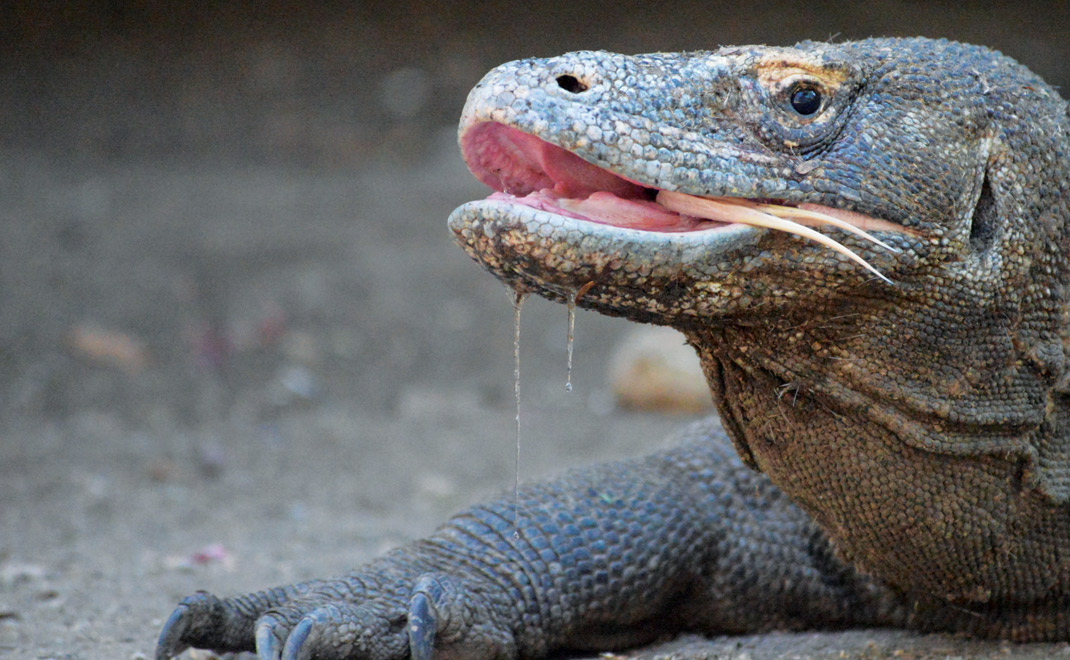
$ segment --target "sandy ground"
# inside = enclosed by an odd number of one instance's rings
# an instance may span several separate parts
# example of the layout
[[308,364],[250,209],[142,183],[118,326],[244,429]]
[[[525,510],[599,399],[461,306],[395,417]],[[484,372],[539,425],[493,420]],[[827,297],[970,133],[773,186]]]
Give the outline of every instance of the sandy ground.
[[[106,16],[87,4],[60,19],[30,8],[7,12],[0,53],[0,312],[0,656],[16,658],[136,658],[150,656],[159,628],[178,598],[201,588],[224,594],[339,572],[422,533],[464,504],[513,487],[512,312],[507,293],[450,243],[444,219],[457,204],[484,194],[456,155],[452,125],[466,90],[487,67],[515,57],[591,46],[636,51],[829,36],[924,32],[993,43],[1066,84],[1066,5],[1051,3],[1029,16],[1000,16],[976,7],[919,11],[917,3],[888,3],[832,21],[812,8],[785,14],[777,3],[757,3],[749,17],[730,15],[721,5],[697,3],[668,16],[641,6],[583,32],[592,5],[538,5],[515,19],[495,10],[471,16],[413,2],[408,12],[372,4],[350,11],[314,12],[275,2],[296,17],[267,19],[219,5],[192,18],[114,3]],[[581,312],[577,322],[575,390],[564,392],[566,311],[543,301],[529,301],[523,317],[523,425],[521,478],[533,478],[571,465],[636,454],[657,446],[683,419],[617,410],[607,389],[605,363],[628,324]],[[1016,646],[889,631],[680,640],[648,652],[695,658],[1070,658],[1069,645]],[[1003,29],[1013,21],[1027,37]],[[717,25],[711,38],[698,26]]]

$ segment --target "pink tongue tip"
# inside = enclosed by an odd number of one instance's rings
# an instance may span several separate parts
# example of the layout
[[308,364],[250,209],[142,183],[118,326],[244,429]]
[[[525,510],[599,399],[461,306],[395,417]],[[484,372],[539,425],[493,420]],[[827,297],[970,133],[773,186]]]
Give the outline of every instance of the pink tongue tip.
[[694,218],[675,213],[652,201],[623,198],[607,191],[601,191],[593,194],[584,200],[561,199],[558,203],[563,208],[574,212],[591,221],[620,227],[656,231],[692,231],[701,223]]
[[655,232],[687,232],[724,226],[722,223],[675,213],[652,201],[621,198],[607,191],[599,191],[584,199],[559,197],[554,190],[547,188],[521,196],[498,192],[494,193],[487,198],[508,204],[524,206],[566,217],[582,220],[601,225]]

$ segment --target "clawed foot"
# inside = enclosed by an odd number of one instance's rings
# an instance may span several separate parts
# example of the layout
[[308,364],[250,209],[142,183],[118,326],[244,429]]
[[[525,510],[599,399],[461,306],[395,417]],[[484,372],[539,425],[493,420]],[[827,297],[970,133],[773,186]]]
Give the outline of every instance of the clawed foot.
[[367,660],[430,660],[435,647],[466,658],[505,658],[515,656],[512,632],[497,623],[496,609],[489,606],[487,594],[451,576],[426,572],[413,580],[392,582],[351,577],[284,588],[223,600],[202,591],[183,600],[167,620],[158,642],[156,660],[167,660],[191,647],[225,651],[255,650],[261,660],[296,660],[357,658]]

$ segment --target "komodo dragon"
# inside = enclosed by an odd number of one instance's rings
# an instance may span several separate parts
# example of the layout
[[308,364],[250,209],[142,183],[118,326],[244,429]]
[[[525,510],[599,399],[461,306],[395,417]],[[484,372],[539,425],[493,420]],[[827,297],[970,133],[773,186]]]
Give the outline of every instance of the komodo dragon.
[[879,39],[856,42],[629,56],[594,51],[509,63],[490,72],[471,93],[461,121],[459,145],[473,174],[499,192],[455,210],[448,223],[464,250],[515,289],[565,302],[582,290],[578,305],[611,315],[678,328],[698,351],[730,442],[700,424],[677,447],[643,458],[583,469],[520,490],[518,521],[512,495],[464,511],[424,540],[399,548],[346,575],[222,600],[203,591],[181,601],[161,634],[156,658],[168,658],[191,646],[223,650],[258,649],[261,658],[536,658],[560,649],[611,649],[637,645],[674,630],[712,633],[861,626],[900,626],[1020,640],[1070,640],[1070,364],[1068,358],[1070,147],[1067,104],[1044,82],[1011,59],[981,47],[923,39]]

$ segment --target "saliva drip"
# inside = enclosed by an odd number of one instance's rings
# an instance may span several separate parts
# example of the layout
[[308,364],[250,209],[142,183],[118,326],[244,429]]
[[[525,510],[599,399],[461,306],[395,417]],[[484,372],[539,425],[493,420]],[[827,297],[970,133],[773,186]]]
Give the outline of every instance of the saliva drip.
[[571,392],[573,388],[571,379],[572,373],[574,346],[574,333],[576,309],[579,299],[587,293],[594,285],[595,281],[590,281],[575,290],[567,301],[568,319],[567,342],[567,371],[565,388],[567,392]]
[[516,448],[514,478],[514,537],[519,537],[519,479],[520,457],[520,400],[520,324],[522,307],[527,294],[516,292],[513,300],[514,316],[514,385],[515,407],[516,414],[515,419]]
[[575,313],[576,306],[574,298],[570,298],[567,305],[568,313],[567,344],[567,368],[565,388],[566,392],[572,392],[573,388],[572,383],[573,351],[574,347],[574,339]]

